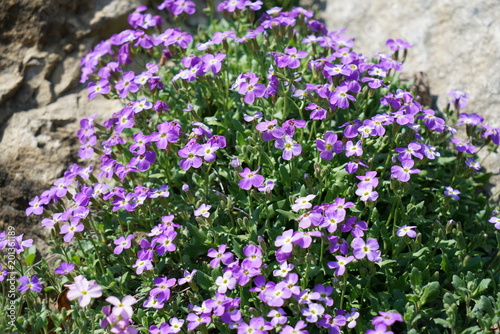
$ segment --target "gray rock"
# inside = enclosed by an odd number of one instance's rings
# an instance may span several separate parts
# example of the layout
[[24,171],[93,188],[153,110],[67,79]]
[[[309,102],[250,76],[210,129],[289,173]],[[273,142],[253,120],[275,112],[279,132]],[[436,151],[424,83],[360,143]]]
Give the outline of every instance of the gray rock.
[[3,78],[0,81],[0,106],[8,99],[14,95],[21,86],[23,80],[23,76],[17,68],[11,67],[7,67],[9,68],[3,69],[0,73],[0,78]]
[[53,182],[68,166],[68,162],[77,160],[76,153],[79,147],[75,132],[79,129],[79,120],[95,113],[99,114],[98,120],[104,120],[121,107],[118,100],[108,100],[98,96],[94,101],[89,101],[85,89],[79,92],[61,97],[55,102],[40,108],[15,113],[3,127],[3,137],[0,143],[0,163],[22,172],[27,180]]

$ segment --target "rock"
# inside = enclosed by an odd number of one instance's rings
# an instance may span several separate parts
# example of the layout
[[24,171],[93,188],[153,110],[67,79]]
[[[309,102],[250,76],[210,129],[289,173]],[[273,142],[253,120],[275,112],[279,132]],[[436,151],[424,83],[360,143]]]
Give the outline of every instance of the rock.
[[121,23],[123,29],[128,28],[126,23],[126,19],[130,13],[134,11],[137,7],[143,4],[147,4],[150,2],[147,0],[130,0],[126,1],[118,0],[113,0],[109,1],[97,1],[105,6],[96,13],[89,22],[89,26],[91,30],[100,34],[104,29],[110,25],[117,25]]
[[57,98],[66,92],[77,87],[79,82],[80,74],[80,57],[78,52],[73,52],[65,58],[61,64],[55,69],[51,76],[51,82],[53,86],[54,95]]
[[23,76],[17,68],[12,67],[8,67],[0,72],[0,76],[2,79],[0,82],[0,106],[8,99],[14,95],[21,86],[23,80]]
[[82,89],[77,93],[67,95],[57,100],[57,102],[40,108],[15,113],[3,127],[3,138],[0,144],[0,151],[4,154],[0,155],[0,163],[11,168],[16,172],[22,173],[25,179],[35,181],[43,180],[52,182],[61,175],[70,162],[76,162],[79,143],[75,135],[79,127],[79,120],[95,113],[101,114],[101,121],[120,108],[120,103],[116,100],[107,100],[103,98],[97,98],[93,101],[88,101],[86,91]]

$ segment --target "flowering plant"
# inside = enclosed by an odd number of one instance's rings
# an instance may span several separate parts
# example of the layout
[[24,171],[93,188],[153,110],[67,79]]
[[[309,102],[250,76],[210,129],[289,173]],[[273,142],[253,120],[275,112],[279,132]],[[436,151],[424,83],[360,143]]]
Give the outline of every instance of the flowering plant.
[[[85,168],[73,164],[53,186],[31,202],[26,215],[40,215],[42,226],[52,229],[52,251],[60,256],[55,264],[36,262],[31,243],[15,238],[16,263],[3,272],[2,279],[18,272],[22,299],[8,325],[20,332],[64,332],[159,333],[198,332],[277,333],[356,332],[377,333],[466,332],[489,331],[499,322],[499,214],[482,188],[491,175],[480,168],[477,152],[486,148],[495,151],[500,141],[500,129],[487,126],[481,116],[462,112],[468,96],[456,91],[448,107],[442,112],[421,105],[409,86],[397,79],[410,44],[400,40],[388,40],[392,55],[380,53],[371,59],[353,51],[353,41],[341,31],[329,31],[307,10],[297,7],[287,11],[277,7],[265,9],[261,1],[229,0],[217,5],[208,1],[209,24],[194,35],[177,28],[162,29],[162,19],[141,6],[129,16],[130,28],[98,44],[82,61],[82,82],[87,82],[90,100],[98,95],[124,100],[123,108],[99,125],[94,116],[81,121],[79,158],[92,161]],[[166,0],[158,7],[179,19],[196,11],[192,1]],[[456,134],[455,125],[465,127],[465,142]],[[9,238],[4,232],[0,248],[6,249]]]

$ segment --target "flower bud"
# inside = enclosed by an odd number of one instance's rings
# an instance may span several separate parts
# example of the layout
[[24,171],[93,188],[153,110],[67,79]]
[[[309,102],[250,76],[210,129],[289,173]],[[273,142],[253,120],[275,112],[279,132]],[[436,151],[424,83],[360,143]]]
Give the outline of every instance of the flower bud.
[[231,162],[231,167],[236,168],[241,167],[241,163],[238,157],[235,157]]

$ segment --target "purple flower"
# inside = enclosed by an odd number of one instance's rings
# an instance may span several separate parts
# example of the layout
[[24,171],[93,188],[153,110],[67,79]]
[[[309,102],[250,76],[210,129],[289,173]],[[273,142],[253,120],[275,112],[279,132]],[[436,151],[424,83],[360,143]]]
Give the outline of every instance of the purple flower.
[[364,176],[357,176],[355,177],[362,181],[359,184],[358,182],[358,187],[359,187],[372,186],[370,187],[376,188],[378,185],[378,178],[376,177],[377,173],[376,171],[367,171]]
[[23,251],[24,253],[24,247],[26,247],[27,248],[32,246],[33,244],[33,239],[29,239],[23,240],[24,233],[20,235],[13,238],[14,240],[15,246],[14,246],[16,254],[21,254]]
[[323,221],[321,225],[321,227],[326,227],[329,233],[332,233],[336,231],[339,223],[343,221],[345,217],[345,210],[329,210],[325,212],[325,216]]
[[404,225],[397,229],[396,234],[396,235],[400,237],[404,237],[406,235],[410,238],[415,238],[417,235],[416,231],[412,230],[416,228],[416,226],[410,226]]
[[208,142],[202,145],[201,145],[197,151],[197,155],[199,156],[203,156],[204,160],[207,162],[211,162],[215,160],[216,156],[215,152],[219,149],[219,146],[215,143]]
[[40,215],[42,214],[44,210],[43,205],[47,204],[48,202],[49,201],[45,198],[40,198],[37,196],[35,196],[34,200],[28,203],[31,206],[26,209],[26,216],[28,216],[32,214],[32,213],[36,215]]
[[353,261],[354,260],[354,256],[350,256],[346,257],[338,255],[336,257],[337,261],[327,263],[328,267],[331,269],[335,269],[335,276],[341,276],[345,273],[346,269],[346,265]]
[[464,125],[474,126],[479,125],[479,124],[484,122],[484,118],[476,113],[469,114],[467,113],[461,113],[457,121],[456,125]]
[[267,317],[271,318],[271,322],[270,322],[272,326],[283,325],[288,321],[287,317],[286,316],[286,312],[281,308],[271,310],[267,315]]
[[282,158],[285,160],[291,160],[293,156],[297,156],[301,154],[302,153],[302,149],[301,145],[292,139],[293,138],[288,135],[286,135],[282,138],[278,138],[275,143],[275,147],[279,149],[283,149]]
[[334,107],[338,107],[342,109],[347,109],[349,106],[349,100],[353,101],[357,100],[351,95],[346,92],[350,89],[346,86],[340,86],[335,89],[334,93],[330,96],[330,100],[329,101],[333,108]]
[[348,162],[346,166],[346,171],[351,174],[356,173],[358,170],[360,165],[366,168],[368,168],[368,167],[363,161],[359,159],[354,159],[356,160],[350,161]]
[[63,263],[60,263],[59,267],[54,270],[55,273],[62,275],[66,275],[73,270],[74,270],[75,266],[73,263],[61,262]]
[[207,205],[203,203],[204,204],[201,204],[199,208],[195,210],[194,215],[196,216],[194,217],[202,216],[206,218],[208,218],[210,215],[209,209],[213,206]]
[[150,142],[155,142],[157,147],[161,149],[166,149],[169,143],[173,143],[178,141],[180,130],[180,126],[178,122],[174,121],[170,122],[163,122],[157,126],[159,132],[154,132],[149,135]]
[[308,203],[317,196],[312,194],[311,194],[304,197],[301,197],[295,200],[295,204],[292,205],[291,209],[294,211],[298,211],[302,209],[308,209],[312,207],[312,203]]
[[158,255],[162,255],[166,253],[167,252],[172,252],[176,250],[177,248],[174,242],[174,240],[177,236],[177,232],[171,229],[170,229],[162,233],[157,237],[156,242],[157,244],[155,249],[158,254]]
[[114,306],[112,310],[112,314],[116,316],[121,316],[122,319],[130,319],[134,313],[132,306],[138,302],[133,296],[127,295],[120,301],[116,296],[110,296],[106,298],[106,301]]
[[420,172],[420,170],[418,169],[410,169],[412,168],[414,164],[414,160],[404,160],[401,162],[403,166],[392,166],[391,169],[391,176],[392,178],[396,178],[402,182],[407,182],[410,178],[410,174],[416,174]]
[[169,190],[168,192],[169,186],[167,185],[162,185],[158,188],[154,189],[150,192],[148,194],[148,198],[169,197],[170,193]]
[[467,166],[477,171],[481,169],[481,167],[479,163],[473,159],[471,158],[467,158],[465,162]]
[[244,114],[244,120],[247,122],[251,122],[255,120],[257,120],[263,117],[263,114],[261,112],[257,112],[253,115],[250,115]]
[[118,254],[117,255],[122,253],[124,249],[129,249],[131,246],[131,242],[135,235],[131,234],[126,237],[124,237],[122,236],[115,240],[114,239],[114,244],[118,246],[114,248],[114,254]]
[[366,334],[393,334],[395,333],[387,329],[387,326],[383,324],[377,324],[376,326],[375,324],[375,329],[368,329],[366,332]]
[[168,279],[168,277],[158,277],[154,279],[154,283],[156,287],[150,291],[150,296],[156,296],[159,294],[163,294],[164,298],[165,301],[169,300],[170,296],[170,288],[175,285],[176,281],[176,279],[174,278]]
[[311,110],[310,116],[309,114],[310,119],[317,120],[321,120],[326,118],[327,111],[319,106],[315,104],[312,103],[303,109],[307,110]]
[[389,312],[379,311],[380,316],[373,318],[372,323],[374,325],[382,324],[386,326],[390,326],[394,324],[396,321],[401,322],[403,321],[402,315],[396,312]]
[[461,198],[457,195],[460,194],[460,191],[452,188],[452,187],[447,186],[444,191],[444,195],[453,198],[454,200],[458,200]]
[[263,293],[264,298],[263,299],[269,306],[274,307],[280,307],[284,305],[284,300],[292,297],[292,293],[290,289],[287,288],[286,282],[282,281],[282,282],[275,284],[273,282],[269,282],[266,286],[266,290]]
[[243,172],[239,173],[240,176],[244,178],[239,181],[239,186],[241,189],[248,190],[253,186],[257,188],[264,182],[264,178],[262,175],[256,174],[260,169],[260,167],[258,167],[256,171],[251,171],[249,168],[245,167]]
[[264,192],[269,194],[274,189],[275,183],[274,181],[270,180],[269,180],[265,182],[265,183],[258,187],[258,189],[260,192]]
[[248,245],[243,248],[243,254],[247,257],[243,260],[242,265],[246,263],[250,263],[252,267],[260,267],[262,264],[262,252],[260,248],[254,245]]
[[156,153],[153,151],[148,151],[143,154],[138,155],[133,157],[127,165],[127,167],[136,167],[138,171],[142,172],[145,171],[149,170],[150,166],[156,161]]
[[305,58],[308,55],[306,51],[299,51],[294,47],[288,47],[284,49],[286,54],[281,61],[285,63],[285,66],[278,66],[281,67],[287,67],[293,69],[300,67],[300,63],[299,59]]
[[202,57],[202,60],[204,64],[203,71],[207,72],[211,70],[214,74],[218,73],[221,69],[222,65],[222,61],[226,56],[226,55],[222,53],[218,53],[217,55],[207,54]]
[[145,260],[137,259],[136,263],[131,267],[136,268],[136,274],[138,275],[142,274],[144,270],[149,270],[153,269],[153,265],[151,261],[149,260]]
[[280,268],[273,271],[273,276],[278,277],[286,277],[291,270],[293,270],[294,266],[292,263],[288,264],[287,261],[285,261],[280,264]]
[[414,142],[413,142],[409,144],[407,148],[397,148],[393,150],[398,153],[399,153],[398,158],[399,161],[408,160],[413,158],[411,157],[415,157],[419,159],[423,159],[423,155],[418,151],[421,149],[421,145],[418,144]]
[[231,271],[227,271],[221,276],[217,277],[215,284],[218,288],[217,291],[220,293],[226,293],[227,290],[232,290],[235,288],[236,284],[237,283],[236,278],[233,277],[233,273]]
[[285,253],[291,253],[293,249],[293,244],[296,240],[297,238],[296,234],[294,237],[294,231],[291,229],[284,231],[283,234],[277,237],[274,244],[276,247],[280,247],[281,251]]
[[353,248],[353,254],[356,259],[361,259],[367,257],[370,261],[374,262],[378,262],[381,260],[380,255],[381,252],[378,250],[379,246],[377,240],[373,238],[369,238],[366,242],[360,238],[354,238],[350,246]]
[[268,333],[269,330],[273,329],[273,326],[269,323],[265,321],[263,317],[255,317],[250,319],[250,323],[248,325],[244,322],[241,323],[238,327],[238,334],[253,333],[257,334],[262,333]]
[[98,94],[106,95],[110,92],[111,88],[109,84],[109,81],[105,79],[100,79],[98,83],[97,84],[93,82],[89,82],[87,90],[89,92],[88,97],[92,101],[96,96]]
[[342,232],[351,232],[354,238],[355,237],[362,237],[364,236],[364,232],[368,229],[367,223],[364,221],[357,221],[357,217],[353,215],[353,217],[348,218],[345,223],[346,224],[342,224],[341,229]]
[[37,276],[33,276],[29,279],[28,276],[23,276],[18,280],[22,283],[18,286],[18,290],[22,293],[24,293],[30,290],[34,291],[38,293],[41,292],[41,291],[43,287],[40,283],[39,278],[38,280]]
[[130,212],[134,211],[137,205],[137,199],[134,193],[129,193],[125,194],[117,194],[117,198],[114,199],[112,203],[113,206],[112,211],[115,212],[122,208]]
[[453,90],[448,93],[449,96],[451,96],[450,103],[455,105],[459,108],[457,109],[462,109],[466,107],[469,98],[468,94],[465,93],[458,90]]
[[280,333],[281,334],[307,334],[310,333],[306,330],[301,330],[307,327],[306,323],[303,321],[301,320],[296,323],[295,327],[293,327],[289,325],[285,326]]
[[128,72],[125,72],[122,76],[122,80],[118,81],[115,85],[115,90],[116,88],[119,92],[119,97],[122,98],[128,97],[127,96],[129,92],[133,93],[137,92],[140,88],[139,84],[135,83],[134,78],[135,80],[135,73],[132,71]]
[[366,184],[362,186],[357,185],[359,186],[355,192],[355,194],[359,196],[361,201],[372,201],[372,202],[377,200],[379,195],[378,192],[374,191],[372,186],[367,184]]
[[71,223],[63,225],[61,228],[60,234],[65,234],[64,238],[63,238],[65,242],[70,242],[73,238],[75,233],[80,232],[84,230],[84,226],[83,224],[79,224],[79,219],[72,219]]
[[346,157],[348,157],[354,155],[359,157],[360,156],[363,154],[363,150],[362,148],[361,141],[359,141],[355,144],[353,144],[353,142],[349,140],[346,144],[345,147],[345,153]]
[[148,110],[152,108],[153,108],[153,106],[152,102],[147,101],[147,98],[145,97],[137,101],[133,102],[132,109],[135,114],[136,114],[144,110]]
[[89,282],[84,276],[80,275],[74,278],[74,284],[68,284],[64,286],[70,289],[67,293],[67,297],[70,301],[74,300],[78,298],[78,302],[80,307],[86,307],[90,302],[92,298],[98,298],[102,296],[102,288],[97,284],[95,280]]
[[316,323],[324,313],[325,309],[321,304],[313,303],[311,303],[307,305],[307,307],[301,310],[302,315],[305,316],[307,321],[311,323]]
[[211,322],[211,319],[210,315],[203,314],[199,315],[197,315],[194,313],[189,313],[185,319],[189,322],[188,327],[188,331],[192,331],[196,328],[201,324],[206,324]]
[[403,41],[402,39],[398,39],[394,40],[393,39],[389,39],[388,41],[387,39],[386,45],[393,51],[402,50],[407,49],[412,47],[412,45],[407,42]]
[[329,130],[325,135],[325,140],[319,140],[321,139],[316,140],[316,145],[317,149],[321,152],[320,157],[325,160],[329,161],[333,159],[333,153],[341,153],[343,149],[343,145],[341,141],[337,140],[337,135]]
[[438,132],[443,132],[445,127],[445,121],[441,118],[435,116],[435,111],[431,109],[426,109],[421,111],[426,115],[422,116],[418,116],[417,119],[423,119],[423,124],[427,126],[429,129]]
[[497,216],[492,216],[489,220],[488,222],[492,223],[493,225],[494,223],[495,228],[500,230],[500,218],[496,217]]
[[216,268],[220,263],[221,262],[226,265],[230,264],[233,260],[234,256],[231,252],[226,252],[227,245],[223,244],[219,245],[217,250],[216,250],[212,248],[208,250],[207,256],[214,259],[210,261],[210,265],[212,268]]
[[275,119],[271,121],[264,120],[266,121],[261,122],[256,125],[256,129],[260,132],[262,132],[262,136],[263,140],[267,141],[279,138],[282,138],[286,133],[285,129],[275,125],[277,124],[277,120]]
[[335,303],[333,299],[329,297],[333,292],[333,287],[331,286],[325,286],[322,284],[316,284],[314,288],[314,292],[318,293],[320,297],[319,298],[318,300],[323,302],[326,306],[331,306]]
[[245,95],[244,100],[247,104],[252,104],[257,96],[259,98],[265,95],[266,85],[258,83],[259,77],[252,73],[251,72],[252,76],[247,77],[247,80],[240,83],[238,91],[239,94]]
[[201,146],[201,145],[195,142],[188,143],[188,144],[178,151],[179,156],[186,159],[180,160],[180,167],[185,170],[192,168],[198,168],[202,165],[203,161],[197,154]]
[[467,140],[465,143],[460,140],[461,139],[456,138],[452,138],[450,141],[454,144],[456,145],[456,150],[459,152],[466,152],[470,154],[474,154],[475,153],[477,149],[474,145],[470,145],[468,144],[470,140]]
[[191,282],[193,278],[197,271],[196,269],[193,269],[191,272],[184,270],[183,278],[181,278],[178,280],[178,284],[181,285]]

